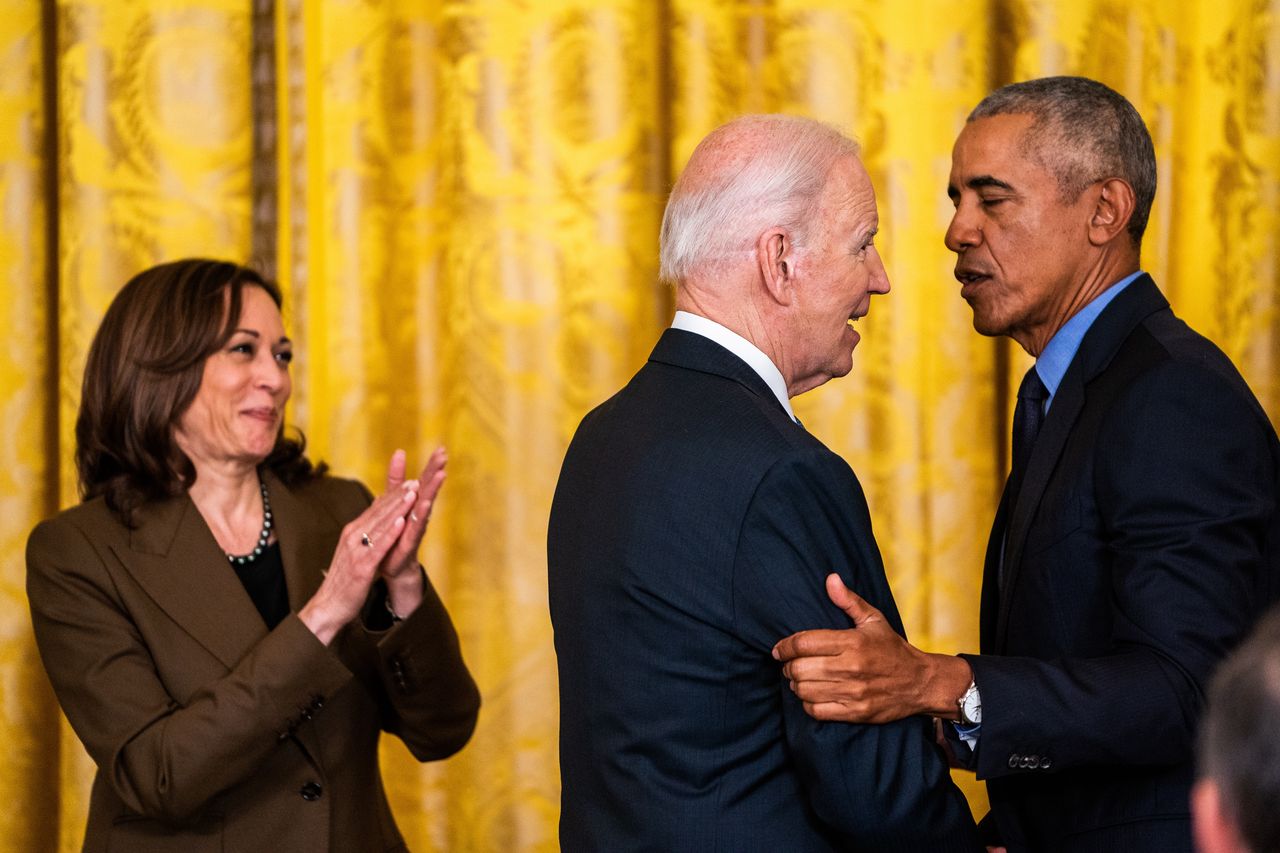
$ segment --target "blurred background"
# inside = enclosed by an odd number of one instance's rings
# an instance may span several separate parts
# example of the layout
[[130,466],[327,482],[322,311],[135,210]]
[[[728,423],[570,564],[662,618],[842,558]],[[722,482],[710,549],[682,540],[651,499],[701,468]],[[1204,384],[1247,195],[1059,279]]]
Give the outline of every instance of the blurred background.
[[[0,16],[0,677],[0,851],[78,851],[93,766],[59,714],[33,645],[24,592],[24,542],[33,523],[76,501],[71,436],[86,348],[108,301],[130,275],[158,261],[199,254],[249,262],[281,281],[297,357],[291,420],[307,433],[311,454],[379,489],[387,456],[399,446],[420,462],[437,442],[450,448],[450,477],[432,522],[425,562],[454,617],[485,702],[474,741],[452,760],[420,767],[395,740],[383,744],[384,778],[399,824],[414,851],[550,851],[558,848],[557,693],[545,583],[545,523],[563,452],[581,416],[623,384],[643,361],[671,313],[671,293],[656,281],[657,230],[666,193],[696,142],[715,125],[744,112],[784,111],[826,119],[858,137],[880,199],[880,238],[894,292],[873,302],[851,374],[797,400],[805,425],[851,462],[867,489],[879,540],[911,639],[933,651],[975,650],[981,561],[1004,473],[1012,385],[1027,356],[974,333],[941,239],[952,210],[945,191],[952,142],[968,111],[995,85],[1048,74],[1087,74],[1125,93],[1148,121],[1161,177],[1142,260],[1181,314],[1235,359],[1274,420],[1280,415],[1280,0],[985,0],[416,0],[4,0]],[[980,785],[960,775],[978,817],[987,809]]]

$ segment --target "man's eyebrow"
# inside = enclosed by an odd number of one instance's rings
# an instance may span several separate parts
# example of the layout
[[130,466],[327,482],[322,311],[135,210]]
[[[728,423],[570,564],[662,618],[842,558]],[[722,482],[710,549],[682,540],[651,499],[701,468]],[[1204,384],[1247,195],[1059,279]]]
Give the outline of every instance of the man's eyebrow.
[[[966,187],[975,190],[986,188],[995,188],[1010,191],[1014,191],[1013,187],[1008,183],[990,175],[981,175],[970,179],[965,183]],[[949,183],[947,187],[947,196],[954,201],[959,198],[960,192],[954,184]]]
[[1013,191],[1014,188],[1006,182],[989,175],[981,175],[970,179],[965,185],[972,189],[978,189],[991,187]]

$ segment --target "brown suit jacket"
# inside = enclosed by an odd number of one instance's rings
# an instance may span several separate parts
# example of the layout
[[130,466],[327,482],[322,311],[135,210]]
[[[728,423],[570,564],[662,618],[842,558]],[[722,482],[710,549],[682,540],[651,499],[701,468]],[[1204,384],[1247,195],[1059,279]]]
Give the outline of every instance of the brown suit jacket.
[[444,758],[461,748],[473,730],[480,698],[461,657],[453,624],[429,582],[424,602],[410,617],[387,632],[370,631],[359,618],[325,648],[295,615],[318,588],[344,525],[369,505],[369,494],[356,482],[324,477],[292,490],[266,471],[292,612],[270,633],[195,506],[186,496],[144,506],[132,531],[121,525],[99,497],[39,524],[28,541],[28,593],[39,650],[62,708],[97,765],[83,850],[189,853],[204,851],[393,851],[406,849],[388,807],[378,770],[377,745],[381,729],[395,734],[423,761]]

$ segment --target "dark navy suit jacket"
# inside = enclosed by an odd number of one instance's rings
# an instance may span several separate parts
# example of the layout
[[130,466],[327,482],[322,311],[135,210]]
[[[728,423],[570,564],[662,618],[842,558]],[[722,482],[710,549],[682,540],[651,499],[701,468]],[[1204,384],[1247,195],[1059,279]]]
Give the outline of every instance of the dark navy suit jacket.
[[[1098,317],[1066,372],[1034,446],[1020,495],[1005,497],[992,532],[982,593],[981,655],[970,658],[983,699],[984,720],[975,762],[978,776],[988,779],[993,819],[1010,851],[1191,851],[1188,793],[1194,777],[1193,742],[1210,672],[1275,596],[1280,575],[1280,445],[1262,409],[1226,355],[1175,317],[1152,280],[1144,275],[1115,298]],[[1002,543],[1006,549],[1003,584],[997,575]]]
[[770,655],[774,642],[800,629],[849,627],[847,618],[827,600],[823,578],[833,570],[903,630],[873,537],[864,495],[850,467],[792,420],[756,373],[728,350],[693,333],[668,329],[645,366],[623,390],[585,417],[568,451],[554,499],[548,537],[550,603],[560,675],[562,804],[560,835],[564,851],[972,851],[980,849],[966,802],[952,783],[926,719],[914,718],[883,726],[826,725],[807,716]]

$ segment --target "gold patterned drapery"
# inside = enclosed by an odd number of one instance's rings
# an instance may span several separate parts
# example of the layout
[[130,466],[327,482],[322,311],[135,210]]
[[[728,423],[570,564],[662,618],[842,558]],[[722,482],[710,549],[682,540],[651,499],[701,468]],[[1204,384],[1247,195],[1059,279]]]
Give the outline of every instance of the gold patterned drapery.
[[[34,651],[23,589],[25,536],[36,521],[75,500],[70,439],[85,351],[107,301],[130,274],[157,261],[196,253],[258,262],[281,280],[299,356],[292,416],[335,470],[377,485],[384,458],[399,445],[421,459],[437,441],[451,448],[450,479],[433,523],[426,561],[456,620],[486,701],[474,742],[450,761],[419,767],[396,742],[384,745],[384,775],[396,817],[415,851],[554,851],[558,802],[556,685],[545,589],[544,526],[561,456],[578,418],[636,370],[669,317],[670,295],[655,282],[657,228],[666,191],[699,137],[741,112],[788,111],[830,120],[858,136],[880,198],[882,251],[895,287],[867,319],[853,374],[799,399],[799,416],[861,474],[908,631],[927,649],[974,650],[981,557],[1003,470],[1010,381],[1026,357],[973,332],[942,242],[951,143],[969,109],[996,84],[1052,73],[1085,73],[1130,96],[1152,128],[1162,177],[1143,258],[1178,310],[1238,363],[1274,418],[1280,414],[1280,0],[995,0],[969,4],[859,0],[380,0],[9,0],[0,23],[0,308],[6,333],[0,353],[0,593],[0,737],[8,748],[0,769],[0,851],[78,850],[91,766],[59,715]],[[980,789],[962,776],[978,814],[986,809]]]

